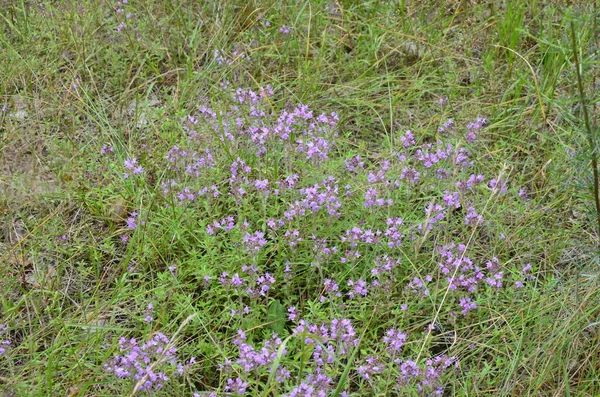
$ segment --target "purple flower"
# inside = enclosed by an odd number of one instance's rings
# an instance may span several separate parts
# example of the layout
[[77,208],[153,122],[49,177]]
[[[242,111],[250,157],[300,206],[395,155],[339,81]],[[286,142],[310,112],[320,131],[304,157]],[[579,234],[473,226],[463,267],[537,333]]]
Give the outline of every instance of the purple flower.
[[477,133],[485,126],[487,125],[487,120],[484,118],[478,118],[473,122],[467,124],[467,133],[466,138],[467,142],[472,143],[476,140]]
[[465,224],[469,225],[470,224],[474,224],[476,225],[482,222],[483,218],[482,216],[478,214],[474,207],[470,206],[469,206],[467,210],[467,213],[465,217]]
[[364,280],[360,279],[359,280],[355,282],[351,280],[348,280],[348,285],[351,289],[348,293],[349,298],[353,298],[356,296],[366,296],[368,293],[367,287],[367,283]]
[[443,124],[438,130],[439,133],[447,133],[454,129],[454,120],[451,118],[444,122]]
[[456,182],[456,185],[459,189],[464,191],[473,189],[477,184],[481,183],[485,179],[484,175],[479,175],[471,174],[467,180],[465,181],[460,181]]
[[[143,167],[139,166],[137,162],[137,160],[134,156],[134,158],[124,160],[124,166],[126,170],[131,170],[133,175],[137,175],[143,173],[144,171]],[[127,179],[129,176],[128,172],[127,174],[126,172],[123,177]]]
[[282,383],[291,378],[291,374],[289,370],[286,370],[288,369],[284,367],[280,367],[276,370],[276,374],[275,378],[276,382],[281,384]]
[[502,180],[503,179],[495,179],[495,178],[489,181],[489,188],[494,192],[498,192],[498,190],[501,194],[505,194],[507,190],[507,182]]
[[288,313],[288,319],[291,321],[295,321],[297,317],[298,313],[296,307],[294,306],[292,306],[287,309]]
[[264,233],[261,231],[257,231],[253,234],[249,234],[251,233],[246,232],[244,237],[243,242],[248,250],[252,252],[256,252],[268,242],[264,237]]
[[527,191],[525,188],[521,188],[518,193],[519,197],[524,200],[529,199]]
[[360,169],[364,168],[364,163],[361,159],[361,155],[356,155],[345,161],[344,163],[347,169],[352,173],[357,173]]
[[308,160],[314,159],[316,162],[320,162],[328,158],[328,153],[330,149],[329,141],[321,137],[317,137],[311,140],[297,140],[297,151],[301,153],[305,153]]
[[255,185],[256,189],[265,191],[268,189],[269,183],[268,179],[264,179],[266,180],[257,180],[255,181]]
[[223,50],[216,49],[213,55],[215,60],[218,65],[222,65],[224,64],[228,66],[230,66],[233,62],[228,59],[227,59],[225,54]]
[[410,130],[407,130],[404,135],[400,137],[401,142],[402,142],[404,147],[407,148],[415,145],[416,143],[414,136]]
[[384,336],[383,341],[387,346],[387,350],[390,354],[394,355],[399,352],[406,341],[408,335],[396,329],[389,329]]
[[234,378],[236,379],[228,379],[225,387],[225,391],[240,395],[244,395],[245,392],[248,385],[248,383],[243,381],[239,378]]
[[120,378],[130,378],[136,383],[141,383],[140,390],[157,390],[163,387],[164,384],[169,378],[166,373],[172,372],[175,376],[181,374],[182,365],[177,361],[176,354],[176,349],[165,335],[161,333],[157,333],[150,339],[140,346],[135,338],[129,339],[122,337],[119,340],[119,354],[116,355],[104,365],[105,370],[114,374]]
[[408,167],[404,167],[399,177],[401,180],[404,179],[411,183],[416,184],[420,181],[420,172],[415,168],[413,168],[409,169]]
[[[423,281],[420,278],[416,277],[408,284],[408,287],[413,293],[418,294],[425,296],[429,296],[431,294]],[[429,274],[426,278],[426,281],[430,281],[433,279],[432,278]]]
[[424,222],[417,225],[417,230],[433,230],[434,224],[440,223],[445,217],[447,212],[445,207],[438,203],[432,201],[428,203],[425,209],[426,218]]
[[503,284],[502,281],[504,276],[504,272],[500,270],[500,264],[498,258],[494,257],[486,263],[486,268],[489,274],[485,281],[489,285],[497,289],[501,288]]
[[11,345],[11,341],[2,337],[2,333],[3,335],[7,330],[7,326],[3,324],[0,324],[0,356],[1,356],[6,353],[7,349],[7,346]]
[[524,286],[523,282],[519,280],[518,280],[516,281],[515,282],[515,288],[523,288]]
[[153,321],[154,307],[152,303],[148,303],[146,310],[146,316],[144,319],[145,322],[149,322],[148,323]]
[[129,217],[126,219],[127,227],[128,229],[132,230],[136,228],[137,228],[136,218],[134,217]]
[[372,375],[381,373],[385,370],[385,366],[380,360],[373,356],[368,356],[364,361],[364,363],[357,368],[357,372],[363,379],[367,380],[371,380]]
[[[354,328],[349,319],[334,319],[329,323],[322,323],[321,325],[311,324],[301,319],[293,332],[293,335],[311,334],[305,336],[304,343],[307,345],[313,345],[314,349],[312,359],[319,367],[334,363],[336,357],[341,358],[350,354],[358,343],[358,339]],[[314,338],[319,339],[321,343],[316,343]]]
[[286,35],[290,33],[290,29],[285,25],[283,25],[279,28],[279,32],[280,32],[285,35]]
[[455,209],[460,207],[459,194],[458,192],[454,192],[452,193],[445,189],[444,193],[443,200],[446,207],[451,207],[452,205]]
[[109,145],[104,144],[100,152],[102,154],[114,153],[114,149]]
[[423,368],[414,361],[410,360],[402,361],[398,360],[400,364],[400,375],[398,378],[398,386],[401,388],[411,384],[415,385],[417,389],[421,391],[423,395],[430,395],[441,396],[444,389],[441,383],[442,376],[447,369],[453,365],[457,365],[458,363],[455,357],[449,357],[446,355],[440,355],[427,360]]
[[[273,362],[277,356],[278,350],[283,341],[276,335],[274,335],[269,339],[264,342],[262,348],[258,349],[246,342],[245,334],[244,337],[236,339],[235,345],[238,345],[239,351],[239,358],[237,362],[243,369],[244,372],[248,373],[269,365]],[[287,353],[285,349],[283,351],[283,356]],[[238,332],[243,334],[243,333],[240,329]]]
[[299,230],[296,229],[285,231],[284,238],[288,241],[288,245],[293,249],[297,248],[298,243],[302,241]]
[[462,311],[461,311],[464,316],[466,316],[469,311],[477,308],[477,305],[474,301],[473,303],[470,297],[465,297],[460,299],[459,304],[462,308]]

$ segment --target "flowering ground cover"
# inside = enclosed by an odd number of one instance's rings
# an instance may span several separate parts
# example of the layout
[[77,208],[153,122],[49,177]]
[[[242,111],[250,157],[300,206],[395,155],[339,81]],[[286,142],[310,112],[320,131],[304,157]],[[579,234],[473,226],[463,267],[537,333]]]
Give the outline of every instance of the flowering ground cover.
[[[549,2],[425,2],[260,1],[230,2],[91,0],[82,2],[6,2],[0,6],[3,77],[0,81],[2,155],[0,204],[3,232],[0,238],[0,391],[2,396],[422,396],[597,395],[600,391],[600,288],[590,154],[575,70],[579,66],[596,120],[597,33],[593,3],[563,8]],[[569,25],[573,24],[577,44],[572,46]]]

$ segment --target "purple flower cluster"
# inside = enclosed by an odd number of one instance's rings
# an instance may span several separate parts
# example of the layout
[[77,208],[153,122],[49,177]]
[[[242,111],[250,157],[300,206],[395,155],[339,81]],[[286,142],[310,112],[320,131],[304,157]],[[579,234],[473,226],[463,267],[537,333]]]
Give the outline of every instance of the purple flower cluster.
[[241,269],[243,274],[235,273],[230,277],[228,272],[223,272],[219,278],[219,282],[226,288],[233,288],[250,297],[255,298],[260,296],[265,297],[273,284],[277,281],[268,271],[263,274],[258,273],[258,269],[254,265],[248,266],[244,265]]
[[357,367],[357,372],[363,379],[367,380],[371,380],[373,375],[382,373],[386,369],[385,364],[380,361],[377,357],[371,355],[366,358],[362,364]]
[[149,323],[153,321],[154,317],[154,307],[153,303],[148,303],[148,304],[145,311],[145,316],[144,321]]
[[475,292],[476,287],[484,277],[484,270],[478,266],[474,265],[473,261],[465,255],[466,246],[462,244],[457,245],[453,243],[439,248],[439,255],[443,260],[437,264],[445,276],[451,290],[463,289],[471,293]]
[[[323,293],[328,295],[330,297],[334,296],[339,298],[343,295],[339,292],[339,287],[337,283],[334,281],[330,279],[326,279],[323,283]],[[326,295],[321,295],[320,300],[321,303],[325,302],[327,299]]]
[[210,235],[214,235],[217,230],[222,230],[228,232],[232,230],[236,225],[235,223],[235,219],[232,215],[219,220],[212,221],[214,222],[206,226],[206,232]]
[[315,137],[314,139],[306,140],[297,140],[296,142],[298,146],[297,151],[306,155],[306,159],[309,160],[322,161],[327,159],[329,150],[330,150],[329,143],[327,140],[321,137]]
[[[215,199],[224,195],[234,197],[236,204],[247,197],[249,192],[256,192],[267,200],[270,195],[278,196],[290,190],[288,197],[299,191],[301,199],[289,202],[289,208],[283,219],[271,219],[269,227],[274,231],[284,226],[284,221],[290,221],[308,212],[318,212],[322,207],[331,215],[339,216],[341,205],[337,183],[333,177],[327,177],[322,183],[299,189],[295,189],[300,176],[296,172],[279,180],[266,178],[259,164],[255,167],[249,165],[253,156],[265,157],[269,148],[269,155],[276,153],[286,161],[299,161],[320,162],[326,160],[336,134],[335,129],[339,117],[334,113],[316,115],[306,105],[300,104],[285,109],[275,115],[267,98],[273,95],[273,91],[268,85],[259,91],[236,89],[232,91],[227,84],[222,84],[223,89],[231,93],[232,104],[224,110],[215,111],[206,103],[198,108],[198,112],[183,119],[183,129],[188,133],[188,140],[173,146],[165,156],[166,167],[170,174],[162,182],[162,190],[165,195],[171,195],[176,205],[189,205],[199,197],[209,194]],[[202,146],[211,142],[213,137],[217,137],[222,143],[235,150],[236,155],[229,165],[230,174],[228,187],[223,188],[205,182],[220,177],[216,175],[222,167],[215,159],[212,149]],[[245,242],[251,251],[259,250],[267,236],[255,234],[245,236]],[[215,57],[222,63],[226,63],[228,58],[220,51],[215,51]],[[134,159],[127,161],[127,167],[137,167]],[[207,228],[207,233],[216,229],[212,226]]]
[[501,288],[503,284],[502,285],[502,281],[504,276],[504,271],[500,270],[501,269],[498,258],[494,257],[486,263],[486,269],[489,275],[486,279],[486,283],[491,286],[495,288]]
[[456,187],[463,191],[473,190],[475,186],[476,186],[485,180],[485,176],[480,174],[479,175],[471,174],[467,180],[459,181],[456,182]]
[[319,212],[323,207],[330,216],[338,216],[342,213],[338,212],[342,205],[338,195],[339,187],[334,177],[330,176],[322,181],[321,184],[315,184],[312,186],[300,189],[299,193],[304,197],[300,200],[296,200],[290,204],[288,210],[283,213],[288,222],[298,217],[306,214],[307,210],[313,213]]
[[428,203],[425,209],[425,214],[426,218],[424,222],[417,225],[417,230],[433,230],[434,225],[439,223],[445,219],[447,211],[445,207],[438,203],[432,201]]
[[233,379],[229,378],[227,381],[225,388],[226,391],[237,395],[244,395],[248,386],[248,382],[243,381],[241,378],[237,378]]
[[111,154],[114,153],[114,150],[112,146],[104,144],[100,152],[103,155],[107,154]]
[[467,213],[465,216],[465,224],[468,225],[478,225],[483,221],[483,217],[479,214],[473,206],[469,206],[467,209]]
[[387,218],[386,221],[387,228],[383,233],[387,240],[386,246],[390,248],[399,247],[402,245],[402,241],[405,236],[401,231],[401,227],[403,226],[404,222],[403,218],[397,217]]
[[[451,118],[450,118],[442,124],[443,125],[439,127],[438,132],[441,133],[449,133],[453,131],[454,130],[454,126],[455,124],[453,119]],[[442,98],[439,99],[442,100]]]
[[246,247],[249,252],[259,252],[260,248],[267,244],[267,240],[264,237],[264,233],[261,231],[257,231],[253,234],[246,232],[242,240]]
[[293,331],[294,335],[303,335],[305,345],[313,345],[312,361],[318,367],[322,367],[326,364],[332,364],[336,358],[339,359],[350,354],[355,346],[358,344],[358,337],[349,319],[334,319],[327,323],[321,323],[321,325],[311,324],[304,320],[300,320],[297,326]]
[[367,208],[375,206],[390,206],[394,203],[392,199],[386,199],[379,197],[379,191],[374,187],[368,187],[367,191],[364,198],[364,207]]
[[215,167],[215,162],[212,153],[208,148],[201,154],[194,152],[191,153],[185,150],[180,149],[178,145],[174,145],[165,156],[168,163],[167,168],[175,171],[184,170],[186,174],[192,177],[200,177],[203,170],[210,169]]
[[139,390],[157,390],[163,387],[165,382],[169,380],[168,374],[182,375],[184,371],[184,366],[177,361],[176,353],[176,349],[172,344],[168,337],[161,333],[157,333],[150,339],[141,346],[135,338],[128,339],[124,337],[119,338],[119,350],[120,354],[116,355],[104,365],[105,370],[115,375],[120,378],[129,378],[136,382],[139,386]]
[[293,249],[295,249],[302,240],[301,236],[300,238],[300,233],[298,229],[293,229],[291,230],[287,230],[284,235],[285,240],[288,241],[288,245]]
[[475,142],[477,135],[477,134],[481,129],[487,125],[487,120],[484,118],[478,118],[473,122],[468,123],[466,127],[467,129],[467,133],[465,138],[467,142],[471,143],[471,144]]
[[[257,371],[261,368],[269,365],[274,361],[277,356],[279,348],[283,341],[275,334],[269,339],[265,341],[260,349],[256,349],[250,344],[246,342],[246,335],[242,330],[238,330],[238,336],[233,343],[238,346],[239,352],[239,357],[236,362],[240,365],[243,371],[247,373],[253,371]],[[281,354],[283,355],[287,354],[286,349],[283,349]]]
[[508,185],[507,181],[502,180],[501,178],[497,179],[493,178],[495,179],[490,180],[489,184],[489,188],[494,192],[500,192],[500,194],[505,194],[507,191],[507,185]]
[[420,162],[424,168],[430,168],[441,161],[448,159],[452,155],[453,151],[452,145],[448,144],[444,145],[441,141],[437,141],[437,147],[432,144],[427,144],[423,146],[423,149],[420,148],[416,150],[415,155],[416,159]]
[[409,385],[414,385],[420,393],[425,395],[442,396],[444,388],[441,382],[442,375],[452,366],[458,367],[458,362],[456,358],[445,355],[440,355],[433,358],[426,360],[425,365],[421,366],[414,361],[410,360],[403,361],[399,359],[394,360],[399,364],[400,375],[398,378],[398,390]]
[[4,339],[6,338],[2,335],[7,331],[7,326],[3,324],[0,324],[0,356],[4,355],[7,351],[7,347],[11,345],[11,341],[8,339]]
[[402,347],[405,343],[407,338],[407,334],[395,329],[389,329],[384,336],[383,341],[386,346],[387,351],[393,356],[397,355],[401,350]]
[[126,219],[127,229],[132,230],[136,229],[138,225],[137,226],[137,221],[138,213],[134,211],[130,215],[132,216],[130,216]]
[[354,174],[358,173],[359,170],[364,168],[365,167],[365,163],[361,160],[361,156],[359,154],[348,159],[344,163],[348,171]]
[[374,278],[371,282],[371,286],[385,292],[391,290],[395,281],[393,270],[401,264],[401,260],[392,258],[386,255],[376,257],[374,262],[375,266],[371,270],[371,274]]
[[426,297],[430,295],[430,291],[429,290],[426,286],[426,282],[430,282],[433,280],[432,279],[431,275],[427,275],[424,281],[417,277],[413,278],[413,279],[407,286],[412,292],[418,295],[421,295]]
[[340,242],[349,244],[352,247],[357,247],[359,243],[370,244],[376,244],[380,241],[380,237],[382,233],[380,230],[364,229],[358,226],[355,226],[350,229],[346,230],[344,235],[340,236]]
[[[532,266],[529,262],[521,269],[520,274],[520,276],[524,278],[526,280],[534,280],[535,278],[531,273]],[[523,281],[520,278],[515,281],[515,287],[518,288],[522,288],[524,285]]]
[[333,380],[329,377],[321,373],[314,374],[316,375],[311,374],[306,376],[306,377],[298,386],[294,388],[287,394],[282,395],[282,397],[326,397],[333,387]]
[[464,298],[460,298],[459,304],[462,308],[461,312],[465,317],[469,311],[477,309],[477,303],[472,301],[471,297],[462,297]]
[[138,175],[143,173],[144,171],[143,167],[138,164],[137,159],[135,157],[128,159],[124,160],[124,167],[128,172],[124,172],[124,177],[125,179],[129,178],[130,174],[129,171],[133,175]]
[[404,147],[407,148],[411,147],[416,145],[416,143],[414,135],[411,130],[407,130],[404,135],[400,137],[400,139]]
[[367,284],[364,280],[360,279],[359,278],[356,282],[352,280],[348,280],[347,284],[350,289],[349,293],[348,291],[348,295],[351,299],[353,298],[363,296],[361,297],[367,296],[368,293]]

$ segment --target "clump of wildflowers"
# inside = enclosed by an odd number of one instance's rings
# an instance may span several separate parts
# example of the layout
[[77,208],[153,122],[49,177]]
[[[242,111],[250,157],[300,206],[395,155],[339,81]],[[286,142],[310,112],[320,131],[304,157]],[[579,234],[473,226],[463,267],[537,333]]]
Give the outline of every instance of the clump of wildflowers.
[[[272,363],[277,356],[279,348],[283,341],[276,335],[265,341],[260,349],[256,349],[250,344],[246,342],[246,335],[242,330],[238,330],[238,338],[236,338],[234,342],[239,347],[239,358],[236,362],[241,366],[244,372],[249,373],[247,372],[255,371]],[[284,355],[287,353],[284,348],[281,354]]]
[[399,359],[395,360],[399,367],[400,376],[397,379],[398,384],[397,388],[400,390],[412,385],[423,395],[441,396],[444,392],[444,388],[441,380],[444,373],[452,366],[458,367],[458,360],[454,357],[449,357],[443,354],[430,359],[426,360],[425,365],[420,365],[412,360],[403,360]]
[[[480,118],[463,129],[452,119],[445,119],[432,136],[407,130],[402,132],[396,145],[383,159],[362,153],[339,158],[338,114],[319,112],[302,103],[279,106],[269,101],[274,92],[268,86],[256,91],[232,87],[227,81],[220,84],[225,102],[212,105],[206,100],[181,121],[182,137],[163,157],[165,173],[160,185],[165,204],[203,224],[193,232],[204,235],[198,251],[215,256],[214,268],[209,270],[219,282],[211,282],[204,268],[197,277],[202,293],[223,303],[223,315],[237,329],[266,322],[273,333],[259,341],[239,330],[231,347],[235,356],[225,359],[219,368],[227,374],[219,386],[219,393],[243,395],[261,388],[256,379],[274,379],[277,396],[325,396],[333,390],[342,371],[340,366],[356,351],[355,377],[351,381],[377,389],[395,378],[398,394],[416,391],[421,395],[441,395],[447,370],[458,361],[444,355],[424,360],[410,360],[415,351],[408,342],[408,333],[400,330],[413,319],[404,319],[384,332],[381,340],[359,342],[353,321],[365,327],[366,310],[391,297],[404,296],[398,305],[403,319],[416,312],[427,313],[439,296],[437,288],[447,288],[453,321],[467,321],[478,306],[478,289],[494,290],[507,287],[506,272],[518,288],[532,276],[528,267],[510,272],[498,257],[478,251],[479,244],[465,244],[463,237],[473,234],[475,240],[482,225],[495,233],[493,209],[482,205],[483,198],[508,192],[509,180],[504,177],[488,178],[474,168],[479,151],[477,138],[487,122]],[[215,63],[230,66],[238,55],[215,51]],[[136,175],[137,159],[126,161],[125,168],[132,175]],[[276,360],[284,335],[292,333],[282,353],[281,362]],[[433,262],[411,257],[413,250],[416,255],[432,253]],[[132,214],[126,225],[132,230],[137,226],[137,216]],[[150,306],[145,312],[147,321],[153,319]],[[304,353],[301,371],[295,360]]]
[[116,355],[104,365],[106,371],[115,375],[120,378],[130,378],[135,384],[139,384],[139,390],[144,390],[148,391],[161,389],[169,379],[169,375],[173,374],[175,376],[183,374],[184,366],[177,361],[176,353],[177,351],[167,336],[161,333],[157,333],[147,341],[140,345],[138,341],[134,338],[128,339],[122,336],[119,340],[119,354]]

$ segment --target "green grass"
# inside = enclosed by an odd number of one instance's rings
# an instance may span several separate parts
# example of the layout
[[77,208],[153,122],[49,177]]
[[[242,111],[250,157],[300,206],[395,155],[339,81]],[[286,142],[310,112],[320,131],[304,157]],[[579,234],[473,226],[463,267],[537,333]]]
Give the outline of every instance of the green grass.
[[[311,370],[312,345],[304,346],[291,321],[282,320],[290,306],[297,306],[300,317],[315,323],[343,317],[351,318],[360,344],[328,367],[334,383],[329,395],[419,395],[415,387],[395,390],[398,372],[390,362],[377,387],[360,378],[355,371],[368,355],[384,354],[379,342],[388,328],[397,328],[410,334],[400,358],[425,360],[441,352],[458,357],[459,368],[443,375],[447,395],[468,396],[553,395],[600,395],[600,285],[590,160],[582,118],[569,27],[574,20],[589,103],[597,104],[593,3],[566,8],[551,1],[433,1],[331,1],[129,1],[120,14],[118,1],[20,1],[0,4],[0,107],[7,106],[0,114],[0,323],[9,327],[1,337],[12,342],[0,359],[0,392],[16,396],[126,396],[136,394],[135,382],[119,379],[102,368],[118,351],[117,339],[122,336],[145,341],[160,331],[173,338],[181,361],[197,358],[183,376],[174,376],[156,396],[191,396],[193,392],[225,394],[226,381],[239,375],[221,373],[218,365],[237,358],[236,331],[243,328],[255,347],[278,331],[289,353],[248,378],[248,396],[288,394]],[[368,278],[371,264],[387,250],[361,245],[362,257],[344,266],[334,254],[313,267],[312,233],[332,245],[361,218],[367,227],[384,229],[386,217],[401,216],[407,226],[421,222],[425,205],[449,187],[425,175],[419,189],[394,192],[394,207],[365,209],[361,202],[368,185],[365,178],[349,175],[343,160],[360,153],[370,172],[402,148],[401,135],[412,129],[418,143],[436,143],[438,127],[452,116],[460,127],[480,116],[490,121],[473,146],[461,139],[455,143],[474,151],[475,171],[491,179],[503,174],[510,182],[508,195],[493,194],[482,185],[471,198],[486,223],[473,227],[449,219],[447,229],[417,236],[393,254],[402,261],[389,293],[372,293],[363,300],[332,298],[332,304],[319,302],[324,278],[336,279],[345,295],[347,279]],[[187,145],[182,120],[205,104],[217,112],[230,109],[229,98],[218,84],[229,80],[232,87],[258,91],[271,84],[275,92],[263,109],[277,113],[303,102],[317,114],[338,112],[337,140],[328,161],[317,166],[287,157],[285,144],[263,157],[252,156],[246,144],[218,140],[219,131],[199,127],[195,149],[212,148],[218,167],[200,181],[207,186],[218,185],[223,197],[177,206],[164,195],[162,183],[174,177],[163,157],[173,145]],[[253,193],[237,202],[227,195],[230,163],[240,155],[247,161],[258,179],[274,180],[298,171],[304,188],[329,175],[351,185],[356,198],[346,199],[339,222],[321,213],[294,221],[305,240],[293,251],[280,234],[256,255],[243,250],[244,230],[238,227],[230,234],[207,235],[205,226],[228,215],[250,222],[248,232],[267,231],[266,219],[280,216],[297,197],[264,198]],[[468,255],[482,265],[493,256],[500,258],[507,277],[531,262],[536,276],[521,289],[480,289],[476,309],[463,318],[439,273],[435,248],[453,241],[468,244]],[[250,263],[272,272],[277,282],[267,296],[253,299],[216,285],[221,272],[235,273]],[[430,297],[416,297],[406,287],[409,281],[433,273]],[[123,161],[135,156],[145,168],[145,176],[124,178]],[[274,368],[285,364],[293,375],[285,386],[276,385]],[[134,210],[141,213],[136,231],[128,231],[126,220]],[[155,308],[152,322],[143,321],[149,301]],[[215,50],[228,54],[230,64],[218,64]],[[429,332],[425,329],[435,318],[444,330]],[[246,316],[229,314],[248,305],[252,313]],[[283,271],[288,259],[295,270],[289,278]],[[103,144],[114,148],[114,154],[100,155]],[[390,172],[396,179],[403,168],[394,163]],[[528,200],[517,199],[520,187],[528,190]],[[292,30],[288,36],[277,30],[284,24]],[[211,288],[204,285],[203,276],[212,275]],[[592,119],[598,119],[597,108],[590,106]]]

